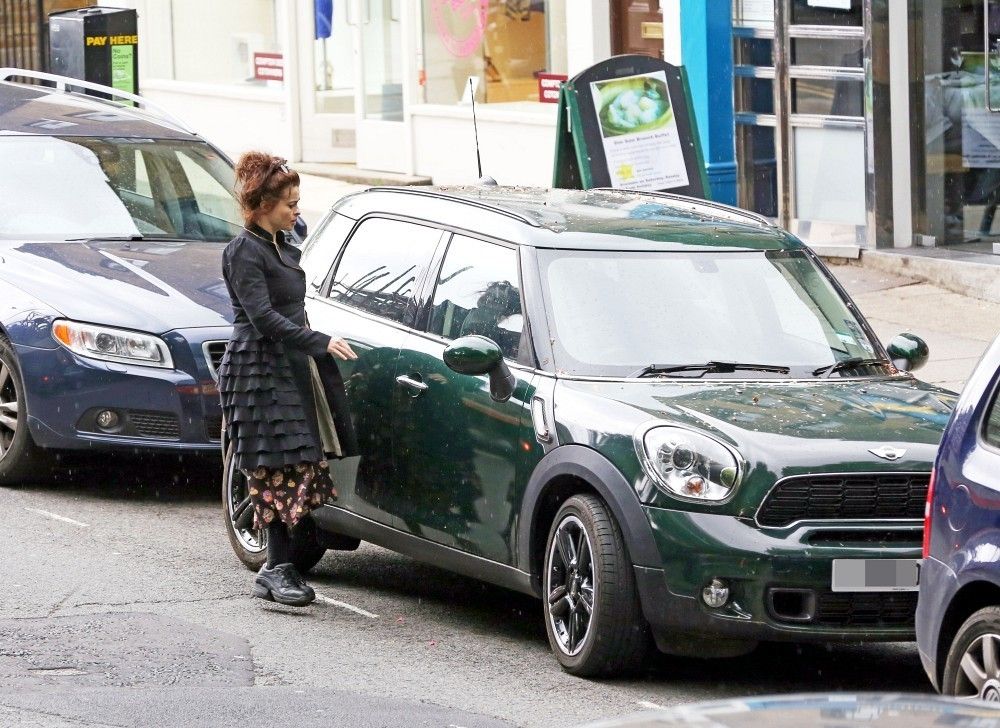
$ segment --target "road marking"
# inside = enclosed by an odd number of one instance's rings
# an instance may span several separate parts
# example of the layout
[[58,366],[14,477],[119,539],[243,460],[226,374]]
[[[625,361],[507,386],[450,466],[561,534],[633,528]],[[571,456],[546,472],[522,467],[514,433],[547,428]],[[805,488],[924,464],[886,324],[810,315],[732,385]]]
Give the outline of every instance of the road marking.
[[32,512],[45,517],[83,527],[89,527],[89,524],[84,523],[53,513],[39,509],[25,507],[26,511]]
[[321,601],[335,606],[343,608],[363,616],[373,619],[378,619],[378,615],[367,611],[344,602],[333,599],[317,593],[316,598]]
[[648,701],[641,700],[637,703],[642,707],[649,709],[663,710],[666,709],[666,706],[661,705]]

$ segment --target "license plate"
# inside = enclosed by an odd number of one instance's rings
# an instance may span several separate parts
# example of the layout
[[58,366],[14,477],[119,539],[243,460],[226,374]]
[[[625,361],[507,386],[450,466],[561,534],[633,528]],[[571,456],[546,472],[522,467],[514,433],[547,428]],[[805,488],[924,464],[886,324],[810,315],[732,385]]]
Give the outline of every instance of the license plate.
[[915,591],[918,587],[918,579],[919,559],[834,559],[832,563],[832,592],[864,592]]

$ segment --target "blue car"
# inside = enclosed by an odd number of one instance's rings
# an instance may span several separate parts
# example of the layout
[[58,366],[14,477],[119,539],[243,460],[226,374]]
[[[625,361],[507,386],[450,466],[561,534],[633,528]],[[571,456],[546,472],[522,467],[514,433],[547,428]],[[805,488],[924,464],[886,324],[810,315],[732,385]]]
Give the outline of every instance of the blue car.
[[1000,336],[983,357],[966,386],[944,432],[929,489],[924,528],[924,542],[916,621],[918,644],[922,665],[936,688],[944,694],[1000,702],[1000,395]]
[[232,310],[221,276],[221,252],[242,224],[233,192],[234,175],[231,161],[215,147],[134,96],[135,108],[65,89],[9,82],[9,78],[33,74],[13,69],[0,69],[0,240],[0,485],[15,485],[44,473],[52,450],[129,450],[177,452],[220,451],[221,411],[213,374],[231,330]]

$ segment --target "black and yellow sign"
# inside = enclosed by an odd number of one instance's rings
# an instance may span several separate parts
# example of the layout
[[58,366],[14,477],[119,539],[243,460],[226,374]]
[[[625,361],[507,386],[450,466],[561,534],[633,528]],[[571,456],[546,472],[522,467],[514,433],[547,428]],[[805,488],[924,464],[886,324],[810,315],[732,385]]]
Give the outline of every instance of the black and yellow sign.
[[[49,16],[50,66],[53,73],[102,84],[132,94],[138,94],[138,49],[137,16],[135,10],[100,7],[89,7],[54,13]],[[102,95],[96,92],[87,92],[96,95]]]

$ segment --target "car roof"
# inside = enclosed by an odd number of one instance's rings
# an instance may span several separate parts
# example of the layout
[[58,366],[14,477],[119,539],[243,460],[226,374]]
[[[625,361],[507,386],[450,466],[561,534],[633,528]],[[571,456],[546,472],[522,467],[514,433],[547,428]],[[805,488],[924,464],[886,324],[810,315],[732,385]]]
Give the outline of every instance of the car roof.
[[72,136],[201,140],[195,135],[159,116],[134,108],[123,106],[104,99],[76,92],[64,91],[47,87],[0,81],[0,136],[20,134],[55,136]]
[[672,250],[697,248],[717,250],[786,250],[803,248],[804,244],[759,215],[726,205],[684,196],[609,189],[576,190],[490,185],[411,187],[378,187],[343,198],[333,209],[355,220],[370,214],[386,213],[421,219],[460,230],[469,230],[532,247],[598,250]]

